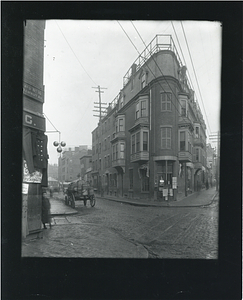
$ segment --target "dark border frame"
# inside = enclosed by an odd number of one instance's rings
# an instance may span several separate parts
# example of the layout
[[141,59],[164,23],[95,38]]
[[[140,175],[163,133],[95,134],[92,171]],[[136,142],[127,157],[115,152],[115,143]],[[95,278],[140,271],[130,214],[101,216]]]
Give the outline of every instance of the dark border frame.
[[[101,2],[30,2],[11,1],[1,2],[2,14],[2,276],[2,299],[34,299],[38,298],[61,299],[241,299],[241,273],[242,269],[241,232],[242,167],[241,163],[242,153],[242,52],[242,2],[149,2],[145,1]],[[221,169],[219,237],[219,260],[149,260],[97,259],[47,259],[29,258],[21,259],[21,197],[22,121],[22,101],[23,33],[22,24],[25,19],[52,19],[50,18],[139,20],[209,20],[222,22],[223,31],[221,109]]]

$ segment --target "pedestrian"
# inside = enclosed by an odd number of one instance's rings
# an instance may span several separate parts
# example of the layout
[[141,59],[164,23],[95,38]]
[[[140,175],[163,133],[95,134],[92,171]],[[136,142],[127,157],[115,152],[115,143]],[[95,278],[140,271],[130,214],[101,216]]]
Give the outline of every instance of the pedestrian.
[[206,181],[206,188],[208,191],[209,188],[209,184],[207,179]]
[[53,189],[51,185],[50,190],[50,196],[52,199],[53,195]]
[[46,223],[49,223],[50,229],[51,227],[50,209],[51,207],[49,199],[47,196],[47,193],[45,189],[42,194],[42,222],[45,230],[46,228],[47,230]]

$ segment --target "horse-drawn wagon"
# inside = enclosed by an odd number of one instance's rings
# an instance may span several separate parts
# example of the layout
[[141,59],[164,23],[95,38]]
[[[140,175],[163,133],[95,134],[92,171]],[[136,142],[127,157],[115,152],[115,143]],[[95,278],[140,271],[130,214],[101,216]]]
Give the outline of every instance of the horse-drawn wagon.
[[73,181],[69,184],[65,193],[65,204],[67,205],[71,205],[72,208],[75,208],[75,201],[81,200],[83,201],[85,206],[86,206],[87,202],[88,199],[90,202],[91,207],[94,207],[96,202],[94,191],[93,187],[87,182],[81,179],[76,179],[78,180]]

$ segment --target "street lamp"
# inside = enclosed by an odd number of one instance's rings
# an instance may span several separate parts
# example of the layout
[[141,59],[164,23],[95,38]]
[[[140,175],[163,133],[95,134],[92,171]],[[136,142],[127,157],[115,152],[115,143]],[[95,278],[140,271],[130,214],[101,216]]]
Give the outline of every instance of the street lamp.
[[65,147],[66,145],[67,144],[63,141],[59,143],[60,142],[54,141],[53,144],[56,148],[57,146],[57,152],[60,153],[62,152],[62,147]]

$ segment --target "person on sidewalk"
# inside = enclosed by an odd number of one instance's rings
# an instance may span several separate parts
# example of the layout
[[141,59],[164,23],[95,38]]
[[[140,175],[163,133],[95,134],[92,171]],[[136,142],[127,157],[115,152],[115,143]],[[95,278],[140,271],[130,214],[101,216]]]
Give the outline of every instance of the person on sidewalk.
[[51,227],[50,209],[51,207],[49,199],[47,196],[47,193],[45,189],[42,194],[42,222],[45,230],[46,228],[47,230],[46,223],[49,223],[50,229]]

